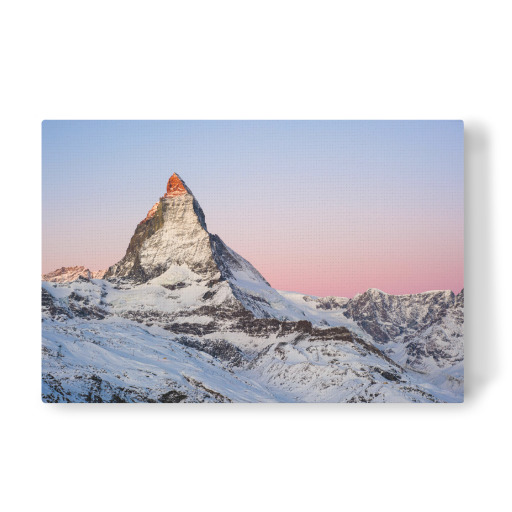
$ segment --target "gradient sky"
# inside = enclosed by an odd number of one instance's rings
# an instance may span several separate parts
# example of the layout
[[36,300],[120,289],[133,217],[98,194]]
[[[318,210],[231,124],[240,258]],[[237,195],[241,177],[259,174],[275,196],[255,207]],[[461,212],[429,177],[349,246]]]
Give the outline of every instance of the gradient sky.
[[464,259],[464,217],[463,124],[459,121],[54,121],[44,121],[42,130],[43,220],[42,271],[47,272],[63,266],[83,265],[93,270],[103,269],[122,259],[135,228],[153,204],[164,194],[168,177],[176,171],[189,186],[205,212],[208,228],[254,265],[275,288],[317,295],[352,296],[374,286],[389,293],[413,293],[435,289],[450,289],[457,293],[463,287]]

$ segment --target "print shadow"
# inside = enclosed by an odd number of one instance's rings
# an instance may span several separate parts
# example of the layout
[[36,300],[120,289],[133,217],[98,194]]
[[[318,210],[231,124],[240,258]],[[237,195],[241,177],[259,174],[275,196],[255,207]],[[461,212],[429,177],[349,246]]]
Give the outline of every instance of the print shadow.
[[465,124],[464,135],[465,183],[465,401],[472,402],[482,395],[483,390],[498,372],[495,311],[496,279],[491,257],[495,242],[495,234],[492,221],[491,204],[491,182],[494,178],[490,160],[490,142],[487,128],[478,122],[469,122]]

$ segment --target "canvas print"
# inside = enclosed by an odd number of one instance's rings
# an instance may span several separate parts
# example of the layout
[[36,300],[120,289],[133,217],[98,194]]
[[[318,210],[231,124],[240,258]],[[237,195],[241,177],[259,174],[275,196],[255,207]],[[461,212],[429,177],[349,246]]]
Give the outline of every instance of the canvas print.
[[456,121],[47,121],[42,123],[42,401],[49,403],[112,403],[411,402],[426,403],[463,402],[464,381],[464,215],[463,122]]

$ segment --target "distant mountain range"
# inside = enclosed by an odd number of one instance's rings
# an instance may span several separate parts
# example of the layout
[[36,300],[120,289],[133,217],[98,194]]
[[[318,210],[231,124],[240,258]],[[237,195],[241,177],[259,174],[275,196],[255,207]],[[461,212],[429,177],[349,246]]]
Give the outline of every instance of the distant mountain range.
[[177,174],[171,175],[165,193],[137,226],[123,259],[105,271],[93,272],[83,267],[65,267],[43,276],[42,290],[43,372],[42,401],[51,402],[461,402],[463,398],[463,360],[464,292],[438,291],[396,296],[372,289],[351,299],[334,297],[323,298],[275,290],[249,262],[225,245],[221,238],[208,232],[203,211],[189,188]]
[[88,279],[103,279],[106,270],[92,271],[82,266],[76,266],[74,267],[64,267],[43,275],[42,278],[43,281],[54,282],[58,283],[71,282],[76,280],[80,277]]

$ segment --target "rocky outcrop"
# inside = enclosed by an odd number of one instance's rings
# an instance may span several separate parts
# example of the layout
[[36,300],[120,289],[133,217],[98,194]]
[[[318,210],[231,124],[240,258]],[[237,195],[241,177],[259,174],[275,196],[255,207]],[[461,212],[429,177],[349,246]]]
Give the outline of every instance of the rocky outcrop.
[[391,295],[376,289],[370,289],[364,293],[357,295],[346,303],[344,307],[344,312],[347,317],[355,320],[364,331],[371,335],[374,340],[380,343],[385,343],[391,341],[397,337],[410,332],[416,332],[423,327],[431,324],[444,315],[448,309],[455,305],[456,297],[452,291],[434,291],[417,294],[405,295]]

